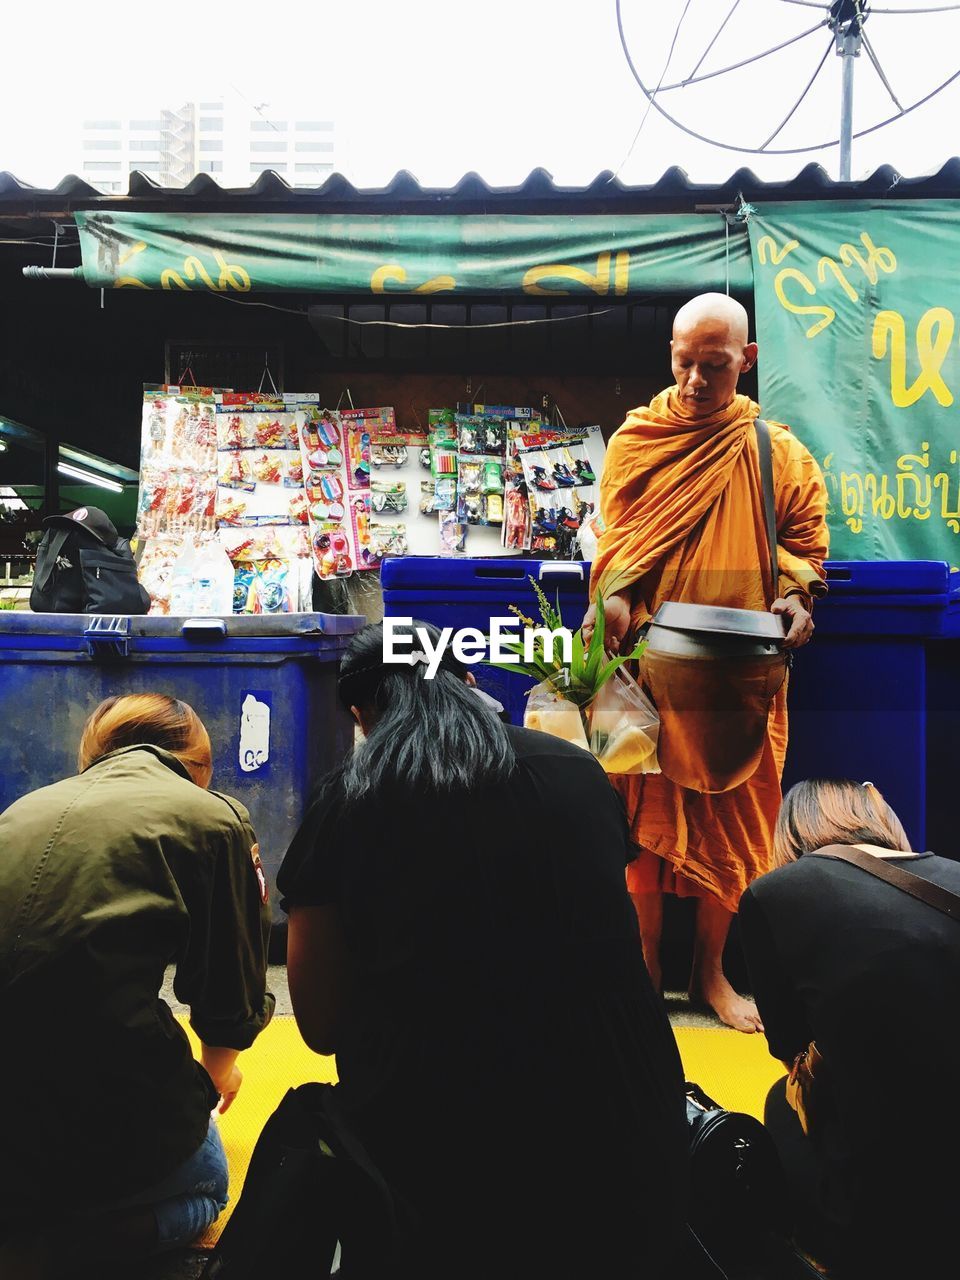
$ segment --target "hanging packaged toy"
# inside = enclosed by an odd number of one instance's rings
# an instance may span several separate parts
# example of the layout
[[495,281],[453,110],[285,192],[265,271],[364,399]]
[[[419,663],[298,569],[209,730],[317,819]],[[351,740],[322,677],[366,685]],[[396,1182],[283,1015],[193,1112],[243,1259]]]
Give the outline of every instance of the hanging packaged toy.
[[456,505],[457,487],[455,477],[442,477],[436,481],[434,510],[442,512],[455,510]]
[[253,424],[253,446],[261,448],[281,448],[286,446],[287,438],[287,425],[281,414],[257,417]]
[[483,489],[486,494],[497,493],[502,494],[504,488],[502,475],[504,470],[501,462],[490,459],[485,462],[483,470]]
[[461,457],[459,461],[458,478],[458,490],[461,496],[468,495],[480,495],[482,491],[482,466],[479,461],[471,460]]
[[371,449],[371,462],[375,470],[385,466],[403,467],[408,459],[408,451],[406,446],[401,444],[372,444]]
[[465,554],[465,546],[467,526],[459,521],[456,510],[439,512],[440,542],[440,556],[453,556]]
[[371,481],[371,500],[372,510],[378,513],[391,512],[402,512],[407,508],[406,485],[404,481],[389,482]]
[[232,489],[241,489],[251,493],[255,490],[256,484],[248,455],[237,451],[232,451],[219,454],[218,473],[218,481],[221,487]]
[[289,563],[278,560],[269,560],[255,564],[256,573],[252,586],[252,593],[254,597],[254,613],[261,614],[289,613],[293,611],[292,583]]
[[283,484],[284,474],[283,456],[277,452],[254,454],[250,464],[254,479],[258,482],[272,485]]
[[228,415],[217,415],[217,445],[220,450],[231,450],[252,447],[253,443],[251,427],[252,421],[249,415],[237,413]]
[[457,477],[458,430],[453,413],[446,410],[431,410],[427,416],[430,424],[429,443],[432,471],[435,478],[446,477]]
[[379,561],[388,556],[401,556],[406,554],[408,547],[405,524],[388,525],[372,522],[369,527],[370,545],[371,552]]

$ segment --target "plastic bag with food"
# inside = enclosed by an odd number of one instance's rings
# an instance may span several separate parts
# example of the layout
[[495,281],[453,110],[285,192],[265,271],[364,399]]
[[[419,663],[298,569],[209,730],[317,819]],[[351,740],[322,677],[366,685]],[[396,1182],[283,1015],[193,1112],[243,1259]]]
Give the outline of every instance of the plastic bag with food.
[[581,709],[577,704],[564,697],[553,682],[545,680],[531,690],[528,696],[524,716],[524,727],[551,734],[590,751],[590,746],[586,734]]
[[614,774],[643,774],[660,772],[657,750],[660,722],[657,710],[634,677],[621,667],[604,683],[591,701],[587,710],[590,749],[607,773]]

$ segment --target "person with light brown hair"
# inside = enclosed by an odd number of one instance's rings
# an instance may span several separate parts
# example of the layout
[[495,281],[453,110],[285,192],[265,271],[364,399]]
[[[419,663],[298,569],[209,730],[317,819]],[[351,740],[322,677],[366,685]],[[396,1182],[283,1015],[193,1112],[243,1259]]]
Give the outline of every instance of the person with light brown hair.
[[785,797],[775,832],[776,869],[754,881],[741,898],[739,916],[743,951],[770,1052],[787,1066],[814,1040],[818,1054],[815,1116],[806,1135],[787,1099],[786,1076],[774,1084],[767,1098],[764,1119],[777,1143],[789,1181],[799,1243],[839,1280],[945,1276],[956,1272],[953,1217],[960,1187],[951,1166],[946,1176],[928,1176],[960,1142],[960,1115],[935,1081],[953,1082],[960,1073],[960,923],[935,907],[831,853],[831,846],[847,846],[960,895],[960,862],[928,852],[913,852],[900,820],[872,782],[816,779],[797,784]]
[[80,773],[107,754],[127,746],[149,743],[169,751],[186,767],[193,781],[202,788],[209,788],[212,776],[212,758],[209,734],[190,704],[159,694],[138,694],[106,698],[92,713],[84,727],[78,752],[78,769]]
[[803,854],[834,844],[853,844],[887,857],[892,850],[911,854],[911,845],[900,820],[872,783],[830,779],[814,779],[795,784],[784,799],[775,828],[773,846],[775,864],[780,866],[797,861]]
[[[0,1275],[28,1275],[22,1237],[44,1252],[44,1275],[68,1274],[83,1259],[164,1251],[193,1241],[215,1220],[227,1200],[227,1164],[212,1110],[226,1111],[242,1084],[237,1058],[270,1019],[274,1002],[265,985],[270,918],[255,837],[243,805],[208,789],[213,770],[208,732],[191,706],[163,693],[109,697],[93,711],[82,732],[76,775],[22,797],[0,815],[0,988],[8,1037],[0,1061],[0,1095],[17,1103],[6,1108],[0,1156]],[[174,988],[202,1045],[196,1062],[188,1038],[159,993],[169,964],[175,967]],[[61,1198],[50,1213],[51,1169]]]

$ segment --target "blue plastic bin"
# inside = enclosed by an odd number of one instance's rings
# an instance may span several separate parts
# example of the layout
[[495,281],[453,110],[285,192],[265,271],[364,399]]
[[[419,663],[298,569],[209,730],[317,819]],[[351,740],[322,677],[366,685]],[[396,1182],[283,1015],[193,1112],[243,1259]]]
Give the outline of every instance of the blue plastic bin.
[[[385,617],[411,617],[443,627],[463,628],[474,627],[488,634],[491,618],[510,616],[509,605],[513,605],[540,624],[539,606],[530,578],[537,581],[555,608],[558,597],[563,624],[577,630],[587,607],[589,563],[509,559],[465,559],[434,557],[401,557],[384,560],[381,573]],[[536,683],[521,676],[479,664],[472,667],[480,687],[503,704],[514,724],[522,724],[526,694]]]
[[[74,773],[81,728],[93,708],[106,696],[155,691],[177,696],[193,706],[209,730],[213,751],[213,788],[236,797],[248,808],[272,889],[277,869],[300,822],[309,794],[319,778],[345,755],[353,743],[353,723],[336,698],[337,663],[344,648],[365,622],[364,617],[318,614],[196,619],[153,617],[110,617],[4,612],[0,614],[0,712],[5,728],[0,773],[0,812],[23,794]],[[274,919],[281,920],[274,893]]]
[[900,562],[828,562],[829,594],[814,607],[815,635],[811,643],[796,654],[789,690],[790,735],[783,789],[805,777],[842,776],[875,783],[899,815],[915,848],[931,848],[944,856],[960,856],[956,833],[958,752],[960,732],[960,575],[944,562],[908,561]]

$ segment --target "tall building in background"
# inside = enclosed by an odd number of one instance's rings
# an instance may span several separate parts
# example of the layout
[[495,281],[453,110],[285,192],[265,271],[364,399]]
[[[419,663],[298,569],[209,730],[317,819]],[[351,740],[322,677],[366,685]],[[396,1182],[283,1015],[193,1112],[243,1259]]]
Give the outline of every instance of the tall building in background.
[[294,112],[278,112],[267,104],[255,106],[238,98],[188,103],[176,109],[162,109],[153,115],[83,120],[81,176],[104,193],[126,193],[130,173],[140,171],[166,187],[184,187],[197,173],[208,173],[223,187],[248,187],[266,170],[274,170],[292,186],[318,187],[343,159],[336,154],[335,126],[332,120],[298,118]]

